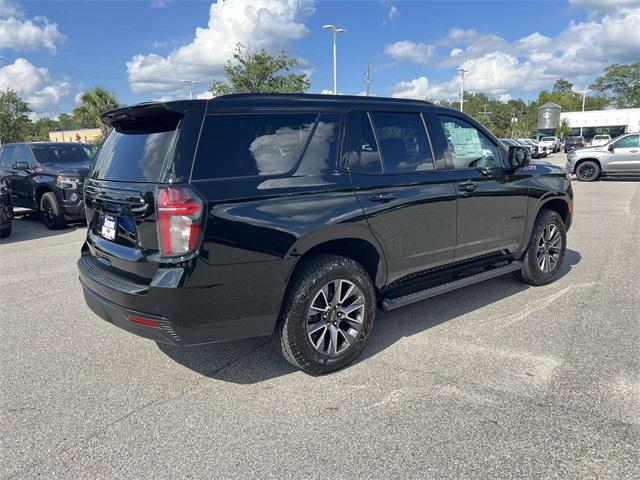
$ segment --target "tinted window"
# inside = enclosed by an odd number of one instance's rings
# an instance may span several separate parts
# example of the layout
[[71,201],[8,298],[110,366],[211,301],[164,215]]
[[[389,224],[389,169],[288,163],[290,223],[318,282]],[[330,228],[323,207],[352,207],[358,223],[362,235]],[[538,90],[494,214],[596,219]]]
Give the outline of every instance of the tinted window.
[[615,142],[614,143],[614,147],[617,148],[633,148],[638,147],[638,143],[639,135],[631,135],[620,139]]
[[80,144],[76,145],[67,145],[33,145],[32,150],[38,162],[42,164],[53,163],[86,163],[90,161],[90,158],[88,154],[89,150],[85,146]]
[[443,116],[439,116],[441,127],[442,125],[447,142],[447,147],[444,153],[447,164],[456,169],[477,168],[499,168],[503,166],[497,146],[482,132],[469,123],[459,118]]
[[379,173],[382,171],[380,155],[378,149],[374,133],[367,113],[363,112],[354,112],[351,116],[349,158],[349,167],[351,171],[366,173]]
[[554,142],[556,141],[555,137],[542,137],[541,141],[550,141]]
[[435,169],[422,120],[420,114],[375,112],[371,114],[381,152],[385,172],[409,172]]
[[306,149],[301,163],[295,174],[298,175],[312,175],[321,174],[333,169],[337,153],[340,134],[340,124],[341,116],[338,114],[322,114],[314,130],[313,135]]
[[270,114],[210,115],[205,119],[192,176],[193,179],[202,179],[253,176],[265,176],[285,174],[295,167],[317,117],[313,112],[305,114]]
[[121,133],[114,130],[103,143],[97,155],[91,176],[94,178],[121,181],[143,181],[156,182],[163,180],[165,160],[171,147],[176,131],[134,134]]
[[12,163],[12,158],[16,147],[10,146],[6,147],[4,147],[2,153],[2,157],[0,158],[0,162],[3,166],[7,167],[11,167]]

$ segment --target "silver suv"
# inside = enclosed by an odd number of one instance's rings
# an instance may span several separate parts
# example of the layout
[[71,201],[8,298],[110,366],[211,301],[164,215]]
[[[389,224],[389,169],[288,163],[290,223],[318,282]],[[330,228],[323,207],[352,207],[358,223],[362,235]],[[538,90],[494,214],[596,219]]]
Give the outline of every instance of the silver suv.
[[635,175],[640,174],[640,133],[633,133],[620,136],[605,145],[583,148],[571,151],[567,155],[566,171],[570,173],[574,173],[579,181],[593,181],[602,176],[625,175]]

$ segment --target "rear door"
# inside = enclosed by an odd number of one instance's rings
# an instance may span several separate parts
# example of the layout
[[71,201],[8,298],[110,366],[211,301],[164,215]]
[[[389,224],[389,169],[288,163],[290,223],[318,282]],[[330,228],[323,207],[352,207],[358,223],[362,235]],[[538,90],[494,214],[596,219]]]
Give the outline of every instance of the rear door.
[[508,152],[478,126],[469,119],[448,112],[437,116],[437,122],[433,122],[438,130],[436,135],[438,148],[443,152],[448,170],[455,180],[455,187],[457,198],[457,242],[455,253],[455,261],[504,250],[513,251],[521,245],[524,235],[527,206],[527,177],[507,166],[506,157]]
[[132,109],[123,123],[113,122],[115,127],[101,146],[85,184],[84,196],[88,228],[87,247],[95,257],[103,263],[144,279],[151,279],[157,269],[159,261],[159,244],[156,223],[155,198],[158,187],[170,183],[177,186],[189,178],[195,147],[202,122],[203,111],[195,111],[184,114],[155,107],[157,111],[139,111]]
[[606,151],[605,156],[606,172],[615,173],[633,173],[640,172],[640,150],[639,146],[640,134],[631,134],[612,142],[613,150]]
[[388,267],[388,283],[409,274],[451,262],[453,258],[456,230],[455,193],[450,173],[436,170],[432,150],[421,112],[356,111],[351,113],[350,124],[349,171],[359,199],[373,233],[383,247]]

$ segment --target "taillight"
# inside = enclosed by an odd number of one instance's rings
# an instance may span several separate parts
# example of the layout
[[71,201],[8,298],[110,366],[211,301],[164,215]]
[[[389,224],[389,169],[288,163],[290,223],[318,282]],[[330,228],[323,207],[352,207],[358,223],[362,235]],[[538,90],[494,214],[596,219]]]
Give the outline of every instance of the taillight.
[[159,243],[162,256],[169,257],[183,256],[194,252],[197,248],[201,233],[201,225],[203,213],[203,203],[197,195],[188,187],[174,186],[165,186],[157,188],[156,197],[156,206]]

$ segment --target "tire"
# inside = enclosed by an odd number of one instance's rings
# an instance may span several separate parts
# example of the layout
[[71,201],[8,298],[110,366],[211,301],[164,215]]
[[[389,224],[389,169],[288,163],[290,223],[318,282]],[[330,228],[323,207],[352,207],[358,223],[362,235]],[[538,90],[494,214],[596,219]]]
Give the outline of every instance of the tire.
[[290,364],[311,375],[322,375],[339,369],[350,363],[360,354],[371,334],[376,313],[376,297],[374,287],[368,274],[361,265],[351,259],[335,255],[315,255],[304,261],[291,280],[275,334],[283,355]]
[[522,259],[524,265],[522,269],[513,273],[520,281],[533,286],[539,286],[548,284],[556,280],[566,252],[566,228],[564,222],[558,213],[554,211],[544,209],[539,212],[534,225],[529,245]]
[[57,230],[65,227],[66,223],[59,204],[55,195],[53,192],[47,192],[40,198],[40,217],[47,228],[51,230]]
[[594,181],[599,178],[600,174],[600,167],[597,162],[589,160],[579,163],[575,169],[575,173],[576,177],[579,181],[589,182]]
[[0,238],[7,238],[11,235],[12,231],[12,224],[10,220],[9,222],[1,227],[0,228]]

